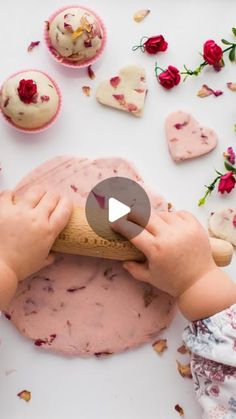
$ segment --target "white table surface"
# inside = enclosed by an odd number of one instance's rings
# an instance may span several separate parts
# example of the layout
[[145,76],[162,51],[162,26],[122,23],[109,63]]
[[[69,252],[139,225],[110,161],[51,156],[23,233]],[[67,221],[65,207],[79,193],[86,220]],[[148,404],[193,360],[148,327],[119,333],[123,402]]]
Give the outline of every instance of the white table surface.
[[[235,0],[142,0],[119,1],[91,0],[86,5],[96,10],[103,18],[108,28],[108,42],[105,55],[94,67],[97,77],[93,82],[88,79],[85,71],[68,70],[54,63],[43,44],[29,55],[26,50],[31,40],[42,40],[43,23],[54,10],[65,5],[61,0],[20,0],[6,0],[1,6],[0,22],[1,32],[0,52],[1,56],[1,82],[14,71],[30,68],[45,70],[55,78],[61,87],[64,99],[62,115],[54,127],[40,135],[24,135],[13,130],[0,120],[1,143],[0,152],[2,171],[0,178],[0,188],[13,187],[22,176],[42,162],[59,154],[71,154],[96,158],[102,156],[123,156],[134,162],[148,183],[166,196],[176,207],[192,210],[205,224],[210,211],[232,205],[235,201],[235,193],[228,197],[211,197],[204,208],[198,209],[196,204],[203,191],[203,185],[211,180],[214,167],[219,169],[223,167],[222,152],[230,145],[235,145],[236,141],[233,126],[236,121],[236,94],[226,89],[226,81],[236,81],[236,64],[230,64],[219,74],[207,70],[198,78],[189,80],[171,92],[164,91],[155,81],[153,69],[156,58],[138,52],[132,53],[131,49],[143,35],[164,34],[169,42],[169,52],[157,56],[160,66],[171,64],[181,67],[185,63],[194,68],[199,62],[200,58],[198,54],[204,41],[210,38],[218,40],[223,36],[229,39],[231,26],[235,25]],[[184,407],[187,419],[199,419],[201,414],[193,392],[192,381],[181,378],[176,369],[176,358],[182,360],[176,350],[181,343],[181,335],[185,321],[178,315],[166,334],[169,348],[162,357],[158,356],[149,345],[105,360],[66,359],[36,349],[31,342],[21,337],[6,319],[0,319],[0,419],[173,419],[179,417],[173,408],[177,402]],[[179,165],[174,164],[169,157],[164,136],[164,121],[169,112],[181,109],[190,111],[204,124],[212,127],[219,133],[220,144],[212,154],[197,160]],[[145,115],[142,119],[136,119],[131,116],[104,108],[96,103],[94,96],[95,88],[101,79],[115,75],[120,67],[132,63],[142,64],[147,70],[149,86]],[[203,82],[225,91],[224,96],[199,99],[196,94]],[[151,14],[139,25],[132,20],[133,13],[141,8],[151,8]],[[15,394],[24,389],[32,391],[32,399],[30,403],[19,400]],[[87,98],[82,94],[81,87],[86,84],[93,86],[92,98]],[[227,270],[232,275],[235,271],[235,261]],[[6,377],[6,370],[17,370]]]

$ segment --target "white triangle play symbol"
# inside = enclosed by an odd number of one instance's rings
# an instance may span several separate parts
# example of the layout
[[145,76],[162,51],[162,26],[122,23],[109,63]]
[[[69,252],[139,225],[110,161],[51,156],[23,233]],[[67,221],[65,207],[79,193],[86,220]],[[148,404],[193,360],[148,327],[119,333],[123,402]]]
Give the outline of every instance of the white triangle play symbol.
[[108,214],[109,222],[114,222],[117,220],[130,213],[131,211],[130,207],[129,207],[123,203],[118,200],[114,198],[109,198],[108,203]]

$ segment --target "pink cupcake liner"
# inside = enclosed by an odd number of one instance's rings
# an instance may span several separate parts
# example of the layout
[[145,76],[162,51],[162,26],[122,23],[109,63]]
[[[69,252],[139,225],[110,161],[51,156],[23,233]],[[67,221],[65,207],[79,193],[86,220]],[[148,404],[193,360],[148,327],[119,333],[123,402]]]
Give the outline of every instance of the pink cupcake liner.
[[40,70],[34,69],[27,69],[29,70],[24,70],[16,72],[6,79],[4,83],[13,77],[19,74],[26,72],[35,71],[44,74],[49,79],[56,89],[59,99],[58,107],[57,111],[55,115],[48,123],[43,126],[39,128],[32,129],[22,128],[13,123],[4,113],[2,110],[1,113],[7,123],[17,131],[23,133],[28,133],[26,134],[33,133],[40,133],[45,131],[55,123],[61,111],[62,103],[62,96],[61,91],[58,85],[52,77],[47,74],[47,73]]
[[50,25],[57,15],[66,10],[72,8],[79,8],[84,10],[94,15],[100,24],[103,32],[103,36],[102,45],[100,49],[96,55],[92,58],[81,63],[75,62],[70,61],[58,54],[57,54],[56,50],[52,47],[51,42],[49,36],[49,32],[46,24],[44,32],[44,37],[46,45],[51,55],[55,61],[64,66],[71,68],[85,68],[93,64],[100,58],[104,51],[106,45],[107,39],[107,31],[104,23],[100,17],[91,9],[83,6],[75,5],[67,6],[59,9],[50,16],[48,20],[49,24]]

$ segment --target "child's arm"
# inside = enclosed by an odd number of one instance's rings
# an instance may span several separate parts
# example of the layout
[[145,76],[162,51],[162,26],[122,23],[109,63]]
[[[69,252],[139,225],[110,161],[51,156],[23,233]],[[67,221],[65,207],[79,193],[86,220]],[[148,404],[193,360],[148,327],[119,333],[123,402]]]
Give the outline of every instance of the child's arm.
[[[236,286],[223,271],[217,268],[212,258],[209,240],[206,232],[196,219],[188,212],[162,213],[158,216],[152,216],[144,231],[138,236],[130,241],[146,255],[147,261],[142,264],[134,262],[127,262],[123,265],[131,274],[136,279],[147,282],[176,297],[178,305],[183,315],[192,322],[186,329],[184,335],[184,340],[191,353],[191,366],[197,397],[204,411],[203,417],[236,418]],[[115,230],[128,237],[133,228],[133,222],[142,226],[142,216],[134,216],[130,220],[114,223]]]
[[53,243],[60,232],[64,228],[68,221],[72,210],[72,203],[67,198],[63,198],[57,193],[48,193],[43,189],[35,188],[28,191],[26,195],[22,198],[15,198],[13,191],[5,191],[0,193],[0,310],[5,308],[13,296],[17,287],[18,282],[49,264],[53,262],[53,255],[49,254]]

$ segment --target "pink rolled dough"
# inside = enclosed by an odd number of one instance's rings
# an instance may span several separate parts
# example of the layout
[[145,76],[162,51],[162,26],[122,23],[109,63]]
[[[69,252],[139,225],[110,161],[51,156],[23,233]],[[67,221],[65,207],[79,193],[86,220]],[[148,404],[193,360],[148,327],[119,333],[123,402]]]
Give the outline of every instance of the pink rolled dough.
[[[153,340],[162,329],[168,326],[173,316],[174,302],[170,296],[146,284],[135,281],[122,267],[120,262],[104,260],[86,257],[58,254],[54,264],[29,278],[19,286],[16,296],[8,308],[7,317],[12,321],[22,334],[33,340],[35,345],[48,350],[71,356],[102,356],[122,351]],[[122,159],[114,158],[94,160],[62,156],[54,158],[33,171],[18,185],[17,190],[19,194],[23,194],[33,185],[39,184],[53,190],[58,189],[64,193],[69,193],[77,206],[84,206],[86,198],[93,187],[100,181],[106,178],[119,175],[133,179],[143,185],[143,182],[132,165]],[[149,194],[154,211],[167,210],[167,204],[162,197]]]

